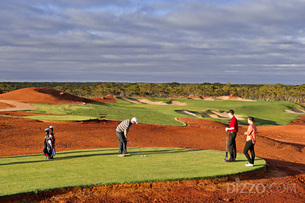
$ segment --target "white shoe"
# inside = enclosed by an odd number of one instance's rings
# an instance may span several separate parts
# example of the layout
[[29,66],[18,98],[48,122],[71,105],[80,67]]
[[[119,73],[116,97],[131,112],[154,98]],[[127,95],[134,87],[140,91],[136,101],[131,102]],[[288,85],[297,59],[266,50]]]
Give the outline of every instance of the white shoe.
[[255,165],[253,164],[249,163],[244,166],[250,167],[253,167]]

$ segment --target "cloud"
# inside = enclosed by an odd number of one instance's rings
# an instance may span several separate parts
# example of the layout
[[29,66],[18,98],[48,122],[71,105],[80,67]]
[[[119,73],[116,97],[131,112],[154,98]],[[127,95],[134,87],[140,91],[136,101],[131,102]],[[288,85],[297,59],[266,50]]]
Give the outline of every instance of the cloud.
[[[161,0],[147,1],[131,0],[127,1],[119,0],[58,1],[54,0],[39,1],[35,0],[13,0],[1,2],[0,12],[0,66],[1,73],[0,80],[4,81],[93,81],[182,82],[280,83],[291,84],[301,84],[305,73],[304,40],[305,29],[304,22],[305,2],[302,0],[280,1],[264,0],[220,0],[216,1],[204,0],[194,0],[190,1],[182,0]],[[53,71],[51,75],[44,74]]]

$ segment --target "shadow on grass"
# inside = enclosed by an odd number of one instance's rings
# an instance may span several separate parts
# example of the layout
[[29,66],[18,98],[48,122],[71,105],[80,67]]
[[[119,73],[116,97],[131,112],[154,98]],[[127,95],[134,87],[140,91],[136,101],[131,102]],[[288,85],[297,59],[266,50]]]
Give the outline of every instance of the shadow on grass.
[[269,126],[273,126],[280,125],[276,122],[271,120],[267,120],[259,118],[256,117],[255,120],[256,125],[261,126],[267,126],[265,125]]
[[[7,163],[0,163],[0,166],[12,165],[25,164],[37,163],[54,161],[58,161],[70,159],[74,159],[81,158],[99,156],[111,156],[118,155],[117,149],[98,149],[100,150],[93,149],[93,150],[71,151],[58,152],[53,159],[48,160],[44,159],[23,161],[19,161]],[[185,149],[173,148],[169,149],[153,150],[143,150],[143,151],[139,148],[138,147],[138,152],[140,149],[140,153],[144,155],[163,154],[172,153],[170,154],[177,153],[183,153],[197,151],[201,151],[204,149]],[[36,154],[34,155],[26,155],[10,157],[0,157],[0,161],[6,159],[28,158],[31,157],[39,158],[46,157],[42,154]],[[138,155],[136,151],[134,151],[136,150],[132,151],[132,155]],[[131,152],[132,148],[128,148]],[[65,156],[60,156],[62,155],[67,155]],[[77,154],[79,155],[74,155]]]

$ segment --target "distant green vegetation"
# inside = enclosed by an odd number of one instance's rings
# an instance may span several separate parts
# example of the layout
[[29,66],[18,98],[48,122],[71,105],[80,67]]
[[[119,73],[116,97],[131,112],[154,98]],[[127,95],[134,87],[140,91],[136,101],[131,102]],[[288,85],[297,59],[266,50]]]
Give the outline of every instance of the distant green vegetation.
[[190,149],[166,148],[137,148],[147,157],[142,157],[133,149],[128,148],[130,156],[122,158],[117,156],[117,149],[91,149],[83,150],[58,152],[54,159],[50,160],[46,160],[42,154],[5,157],[0,157],[0,197],[17,194],[44,191],[57,188],[62,188],[83,186],[102,185],[121,183],[133,183],[157,181],[206,178],[215,178],[252,171],[264,168],[266,163],[263,159],[256,158],[255,167],[244,167],[247,162],[245,156],[239,154],[237,162],[230,164],[230,167],[226,167],[227,163],[223,162],[225,153],[221,151]]
[[[257,125],[263,126],[268,125],[285,125],[298,118],[299,114],[290,114],[283,111],[287,109],[303,109],[305,108],[292,102],[276,101],[252,101],[248,102],[244,101],[209,101],[186,99],[173,99],[176,101],[187,103],[187,106],[163,105],[135,104],[118,99],[116,103],[96,103],[84,105],[58,105],[32,104],[39,108],[30,112],[50,114],[61,114],[65,115],[90,117],[91,119],[98,118],[100,114],[107,114],[106,119],[117,120],[123,120],[134,116],[138,118],[139,122],[153,124],[176,125],[184,125],[174,119],[177,117],[182,117],[193,118],[193,117],[176,112],[176,110],[186,110],[196,112],[201,112],[204,110],[211,110],[221,112],[225,112],[230,109],[234,109],[237,115],[241,115],[244,119],[243,121],[239,121],[240,124],[246,124],[246,119],[249,115],[255,117]],[[154,101],[161,101],[168,102],[172,100],[168,99],[148,98]],[[225,123],[229,123],[229,119],[216,119],[208,118],[210,119]],[[47,120],[43,117],[40,117],[41,120]],[[55,119],[55,117],[51,117],[51,119]]]
[[0,93],[8,92],[27,87],[42,87],[54,89],[67,93],[87,98],[95,98],[105,96],[109,94],[116,96],[121,96],[130,97],[134,96],[155,97],[161,97],[165,98],[170,97],[186,97],[190,95],[213,96],[228,96],[232,94],[243,98],[268,101],[285,101],[301,103],[305,103],[305,84],[299,85],[268,84],[263,85],[257,84],[258,85],[242,84],[233,84],[229,83],[225,84],[217,83],[187,84],[181,84],[176,82],[168,83],[116,83],[112,82],[104,83],[93,82],[81,83],[58,82],[48,83],[44,82],[40,83],[32,83],[2,82],[0,85]]

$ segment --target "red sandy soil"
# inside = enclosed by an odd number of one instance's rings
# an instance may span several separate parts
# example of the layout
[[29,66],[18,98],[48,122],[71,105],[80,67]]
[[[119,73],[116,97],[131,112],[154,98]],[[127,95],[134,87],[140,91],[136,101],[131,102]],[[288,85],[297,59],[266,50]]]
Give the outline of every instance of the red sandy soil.
[[[304,202],[305,196],[305,158],[304,154],[305,148],[305,117],[301,117],[296,122],[286,126],[264,127],[258,127],[257,143],[255,147],[256,156],[263,158],[267,161],[269,168],[267,172],[238,176],[239,180],[234,177],[210,180],[191,180],[134,184],[127,184],[107,186],[94,186],[90,188],[73,188],[65,190],[58,190],[41,193],[9,197],[0,200],[2,202],[127,202],[286,202]],[[56,148],[57,152],[69,150],[97,148],[117,148],[117,141],[115,130],[120,121],[103,120],[88,122],[42,122],[20,117],[27,115],[33,115],[33,113],[11,112],[0,112],[0,156],[10,156],[28,154],[42,153],[44,134],[44,129],[50,125],[55,124]],[[160,125],[140,124],[132,126],[129,132],[129,140],[137,147],[173,147],[220,150],[225,151],[226,136],[225,125],[217,122],[202,119],[180,118],[180,121],[187,123],[187,127]],[[243,134],[247,126],[241,126],[237,138],[237,152],[242,154],[245,141]],[[228,166],[235,163],[228,163]]]
[[103,103],[108,102],[116,102],[116,99],[111,95],[107,95],[106,97],[92,98],[90,99],[92,100]]
[[53,89],[43,88],[34,87],[32,88],[26,88],[6,93],[0,95],[0,99],[7,100],[13,100],[22,102],[27,103],[32,103],[51,104],[78,104],[89,103],[93,102],[93,100],[87,99],[80,97],[76,96]]
[[0,102],[0,109],[6,109],[11,108],[15,108],[16,106],[11,104]]

